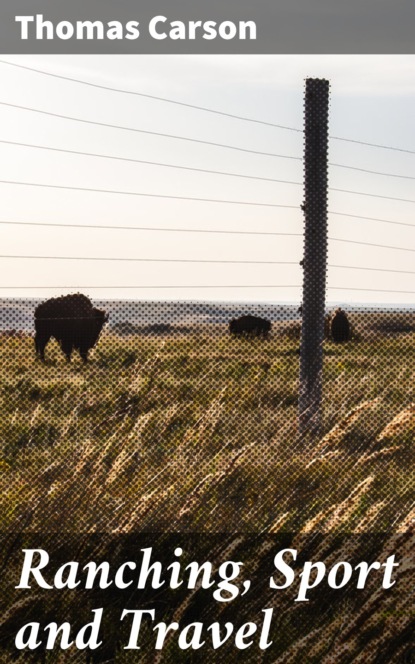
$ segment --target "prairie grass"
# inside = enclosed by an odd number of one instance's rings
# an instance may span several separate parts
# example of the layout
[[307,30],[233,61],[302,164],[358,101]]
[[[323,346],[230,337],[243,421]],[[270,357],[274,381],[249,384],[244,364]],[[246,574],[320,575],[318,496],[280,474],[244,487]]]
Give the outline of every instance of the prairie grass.
[[[205,559],[242,559],[252,574],[258,570],[258,589],[234,610],[244,612],[229,620],[258,620],[264,607],[273,607],[276,617],[272,648],[263,652],[256,649],[236,653],[241,661],[268,664],[338,663],[397,664],[413,661],[413,611],[415,494],[413,473],[415,424],[415,335],[363,337],[341,347],[325,342],[323,430],[319,440],[300,440],[297,435],[298,341],[293,334],[278,333],[267,340],[232,339],[223,333],[214,335],[200,331],[195,334],[121,337],[104,335],[86,367],[77,359],[68,366],[57,346],[48,346],[48,360],[44,365],[35,359],[32,338],[0,337],[0,468],[2,532],[6,539],[1,611],[6,637],[2,662],[15,661],[12,636],[22,624],[48,610],[54,621],[67,600],[69,613],[84,624],[89,618],[89,598],[51,594],[45,600],[33,594],[15,602],[13,592],[19,557],[8,561],[9,546],[19,547],[15,535],[59,533],[75,558],[89,545],[91,533],[108,533],[118,542],[131,533],[186,533],[219,534]],[[328,565],[340,560],[384,560],[393,553],[401,562],[399,592],[384,591],[373,576],[364,590],[353,593],[319,592],[308,606],[294,602],[292,593],[270,591],[261,576],[261,568],[282,535],[290,533],[290,546]],[[180,650],[172,639],[159,654],[145,641],[139,657],[141,662],[235,661],[236,650],[202,651],[201,657]],[[165,600],[169,619],[191,621],[196,604],[202,620],[208,623],[210,607],[195,591]],[[108,629],[110,650],[92,661],[136,662],[138,654],[116,649],[119,625],[116,602]],[[85,654],[72,649],[66,652],[33,652],[34,662],[85,662]],[[256,534],[250,548],[238,539],[234,534]],[[227,620],[228,608],[220,605],[217,618]]]
[[50,344],[46,365],[35,359],[32,338],[0,337],[0,468],[2,529],[125,533],[137,531],[206,532],[274,532],[280,528],[294,532],[311,530],[359,532],[369,523],[372,531],[399,530],[415,504],[414,485],[407,471],[414,458],[415,336],[388,337],[380,336],[339,346],[325,342],[323,433],[319,441],[299,440],[296,431],[299,356],[297,340],[286,333],[272,336],[270,340],[233,339],[224,334],[199,333],[148,337],[104,335],[86,367],[77,358],[67,365],[57,345]]

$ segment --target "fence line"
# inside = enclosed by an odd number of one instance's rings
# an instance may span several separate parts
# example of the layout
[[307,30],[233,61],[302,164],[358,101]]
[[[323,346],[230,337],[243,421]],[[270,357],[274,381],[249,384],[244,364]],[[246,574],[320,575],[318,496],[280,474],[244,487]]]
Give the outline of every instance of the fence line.
[[[297,182],[289,182],[282,180],[271,178],[227,172],[205,169],[174,164],[170,164],[137,159],[113,155],[101,154],[42,145],[37,145],[0,139],[0,143],[10,145],[33,149],[37,149],[68,154],[115,160],[133,163],[178,169],[211,174],[237,177],[256,180],[294,184],[302,184]],[[328,163],[330,167],[342,168],[384,177],[389,177],[410,180],[415,180],[415,177],[405,175],[381,172],[349,165],[333,163]],[[278,158],[303,161],[303,157],[298,157],[287,155],[261,153],[257,153]]]
[[[264,120],[237,115],[211,108],[194,105],[189,103],[134,91],[117,88],[62,75],[15,63],[1,59],[0,63],[40,74],[54,78],[65,80],[92,87],[114,92],[147,98],[167,103],[173,104],[234,119],[250,122],[299,133],[304,133],[303,129],[288,126],[269,122]],[[415,150],[409,150],[394,146],[373,143],[355,139],[330,135],[330,139],[362,145],[377,148],[407,153],[411,154],[415,154]]]
[[401,270],[397,270],[385,268],[378,268],[363,266],[336,265],[329,263],[327,267],[331,268],[348,269],[352,269],[369,271],[384,272],[388,273],[411,274],[415,274],[415,271]]
[[154,194],[139,192],[122,191],[105,189],[101,189],[61,185],[55,185],[42,183],[24,182],[18,181],[0,180],[0,184],[5,184],[53,189],[60,189],[99,193],[125,195],[165,199],[182,200],[204,202],[232,204],[275,208],[298,209],[298,206],[271,203],[227,200],[217,199],[212,199],[193,197],[158,194]]
[[338,290],[355,291],[370,292],[387,293],[408,294],[415,295],[415,291],[397,290],[366,288],[351,287],[327,286],[328,290]]
[[174,263],[187,264],[185,263],[210,264],[221,264],[266,265],[298,265],[298,261],[260,261],[238,260],[204,259],[178,259],[131,257],[133,258],[123,257],[96,257],[62,256],[43,256],[11,255],[0,255],[0,259],[19,259],[42,260],[55,260],[88,261],[109,261],[132,262],[151,262]]
[[[195,197],[106,189],[6,180],[0,180],[0,184],[53,189],[133,196],[171,200],[205,202],[249,206],[300,210],[300,206],[261,202]],[[0,139],[0,143],[29,148],[122,161],[209,174],[300,186],[301,182],[231,172],[206,169],[98,153],[94,153]],[[152,232],[169,232],[292,237],[301,237],[303,233],[288,233],[260,231],[242,231],[199,229],[97,225],[66,224],[39,222],[16,222],[0,219],[0,224],[11,225],[119,230],[138,230]],[[224,144],[112,124],[104,123],[68,116],[26,106],[21,106],[5,102],[0,102],[4,106],[42,114],[67,120],[204,144],[263,156],[304,161],[301,157],[263,152]],[[203,263],[257,265],[297,265],[299,261],[255,261],[235,260],[136,258],[8,255],[4,254],[0,258],[21,260],[26,259],[50,260],[114,261],[172,263]],[[212,109],[190,105],[183,102],[110,88],[46,72],[0,60],[0,62],[57,78],[61,78],[118,92],[126,92],[200,110],[227,116],[239,120],[246,120],[303,133],[302,129],[296,129],[230,114]],[[388,245],[343,238],[329,237],[329,241],[400,251],[415,252],[413,248]],[[414,204],[415,200],[381,194],[330,187],[330,191]],[[329,210],[329,214],[415,228],[415,224]],[[413,176],[381,172],[339,163],[328,164],[333,167],[348,169],[380,176],[415,180]],[[414,271],[349,265],[328,265],[335,269],[361,270],[400,274],[415,274]],[[331,139],[415,154],[415,151],[334,136]],[[378,292],[403,292],[412,294],[412,291],[392,291],[377,289],[339,287],[331,287],[337,290],[358,290]],[[281,286],[275,285],[247,286],[224,286],[224,288],[276,288]],[[170,288],[170,286],[142,286],[142,288]],[[216,288],[216,286],[190,286],[194,288]],[[172,286],[172,288],[185,288],[188,286]],[[291,285],[281,287],[290,288],[298,288]]]
[[210,141],[175,135],[136,128],[95,121],[74,117],[34,108],[0,101],[0,105],[17,109],[34,112],[40,114],[90,125],[102,126],[107,128],[118,129],[142,134],[168,138],[195,143],[234,150],[259,155],[273,157],[292,158],[297,159],[296,157],[292,157],[248,149],[237,146],[233,146],[226,144],[217,143]]
[[370,174],[379,176],[396,178],[410,180],[415,180],[415,176],[412,176],[397,174],[381,172],[359,167],[342,164],[332,163],[329,162],[328,166],[333,167],[342,168],[356,171]]
[[415,203],[415,199],[406,199],[398,197],[395,197],[378,194],[373,194],[373,193],[342,189],[338,188],[328,187],[329,191],[334,191],[344,193],[370,197],[390,200],[411,203]]
[[410,150],[394,146],[390,146],[386,145],[367,142],[359,140],[335,136],[330,136],[330,140],[335,140],[352,143],[365,146],[382,149],[410,154],[415,154],[415,150]]
[[[0,220],[0,224],[7,225],[26,226],[67,228],[88,229],[127,230],[157,232],[169,232],[192,233],[241,235],[290,236],[302,236],[302,233],[287,233],[268,231],[241,231],[216,229],[173,228],[163,227],[114,226],[110,225],[86,224],[77,224],[45,222],[28,222],[22,221]],[[349,217],[355,219],[373,221],[389,224],[406,226],[411,228],[415,228],[415,224],[408,223],[363,216],[329,210],[328,214]],[[291,206],[286,207],[300,210],[301,207]]]
[[191,285],[187,284],[183,285],[173,285],[130,285],[122,286],[118,285],[114,286],[109,285],[103,286],[97,285],[55,286],[32,286],[6,286],[0,285],[0,290],[12,289],[16,290],[27,289],[81,289],[129,289],[133,290],[142,289],[191,289],[221,289],[234,288],[238,289],[253,288],[253,289],[260,288],[274,289],[275,288],[301,288],[301,284],[291,285],[293,284],[278,284],[270,285],[266,284],[254,285]]
[[[154,194],[139,192],[123,191],[64,185],[59,185],[47,183],[40,183],[4,180],[0,180],[0,184],[6,184],[24,186],[42,187],[46,188],[72,190],[111,194],[127,195],[149,197],[196,201],[233,204],[251,205],[272,207],[289,208],[297,208],[297,206],[291,206],[259,202],[236,201],[182,196],[177,196],[161,194]],[[415,205],[415,200],[370,193],[329,187],[329,191],[333,191],[350,194],[390,200],[410,203]],[[303,186],[301,182],[297,182],[281,180],[272,180],[270,181],[299,186]]]
[[[240,289],[258,289],[266,289],[289,288],[302,289],[301,284],[292,285],[290,284],[282,284],[240,285],[191,285],[186,284],[182,285],[127,285],[123,286],[117,285],[114,286],[108,285],[103,286],[99,285],[80,285],[70,286],[66,285],[56,286],[45,285],[33,286],[6,286],[0,285],[0,290],[36,290],[40,289],[61,290],[89,289],[102,290],[119,289],[126,290],[181,289]],[[363,288],[336,286],[327,286],[327,290],[338,290],[385,293],[410,294],[415,296],[415,291]],[[296,306],[294,302],[290,304]]]
[[[164,167],[203,173],[243,178],[278,183],[301,185],[301,183],[271,178],[219,171],[172,164],[163,163],[124,157],[79,151],[39,145],[35,145],[4,140],[0,140],[0,143],[24,147],[64,153],[85,156],[123,161],[134,163]],[[279,157],[289,159],[298,159],[295,157],[278,155]]]
[[14,63],[0,59],[0,63],[31,71],[51,77],[77,83],[91,87],[124,94],[132,95],[181,106],[230,118],[287,130],[294,132],[303,133],[302,129],[295,128],[258,119],[251,118],[201,106],[144,93],[112,87],[62,75],[56,74],[35,68]]
[[330,241],[342,242],[344,243],[355,244],[363,246],[368,246],[372,247],[403,251],[410,252],[415,252],[415,249],[411,248],[403,247],[398,247],[389,245],[385,245],[373,243],[369,243],[364,241],[357,241],[349,239],[345,239],[329,237]]
[[374,221],[382,223],[397,225],[405,226],[415,228],[415,224],[384,219],[353,214],[335,211],[329,211],[329,215],[343,216],[354,219],[363,220]]
[[[299,265],[298,261],[268,261],[234,260],[212,259],[177,259],[132,257],[94,257],[72,256],[28,255],[14,255],[2,254],[0,259],[11,259],[50,260],[68,260],[101,261],[151,262],[184,263],[198,263],[228,264],[285,265]],[[374,247],[391,249],[411,252],[415,252],[415,249],[409,248],[375,244],[344,239],[329,237],[329,241],[334,241],[364,245],[368,245]],[[385,268],[375,268],[364,266],[339,265],[329,264],[328,267],[335,268],[370,270],[384,272],[394,272],[410,274],[415,274],[415,272],[411,271],[392,270]],[[300,233],[283,235],[292,236],[301,237]]]
[[190,233],[215,234],[261,236],[299,237],[302,237],[302,233],[293,233],[266,231],[244,231],[228,230],[198,229],[188,228],[190,229],[180,228],[154,227],[121,226],[103,225],[98,225],[58,223],[40,222],[20,222],[0,220],[0,225],[47,227],[66,228],[109,230],[127,230],[138,231],[161,232]]

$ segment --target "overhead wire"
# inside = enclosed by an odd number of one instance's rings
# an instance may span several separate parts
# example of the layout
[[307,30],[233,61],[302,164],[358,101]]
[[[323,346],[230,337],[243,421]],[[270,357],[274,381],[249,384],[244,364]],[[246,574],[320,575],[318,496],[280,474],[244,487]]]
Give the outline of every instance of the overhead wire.
[[[157,162],[113,155],[68,149],[55,147],[14,141],[4,139],[0,139],[0,143],[20,147],[84,156],[136,163],[205,173],[237,177],[274,182],[284,182],[286,181],[271,178],[226,172],[192,167],[175,164],[170,164],[162,162]],[[410,176],[376,171],[343,164],[333,163],[329,163],[329,167],[334,167],[347,169],[379,176],[415,180],[415,176]],[[269,153],[258,153],[277,158],[303,161],[302,157]],[[214,144],[223,147],[228,147],[231,149],[237,149],[244,150],[244,148]],[[302,184],[297,182],[287,182],[291,184]]]
[[368,271],[403,274],[415,274],[415,271],[405,270],[398,270],[386,268],[380,268],[364,266],[337,265],[333,264],[328,264],[327,266],[328,268],[345,269],[361,270]]
[[121,125],[107,123],[84,119],[34,108],[0,101],[0,105],[17,109],[34,112],[40,114],[90,125],[122,130],[142,134],[184,141],[228,149],[246,153],[272,157],[276,157],[300,160],[301,158],[255,150],[215,142],[170,134]]
[[36,68],[14,63],[1,59],[0,63],[45,75],[51,77],[77,83],[83,85],[108,91],[146,98],[171,104],[189,108],[235,119],[287,130],[295,132],[302,133],[302,129],[295,128],[258,119],[252,118],[210,108],[154,95],[105,85],[87,81],[76,78],[44,71]]
[[[241,289],[251,288],[256,289],[295,288],[302,289],[302,284],[267,284],[251,285],[247,284],[243,285],[191,285],[187,284],[179,285],[139,285],[128,285],[75,285],[71,286],[63,285],[59,286],[53,285],[8,286],[0,285],[0,290],[38,290],[43,289],[60,290],[89,289],[105,290],[114,289],[130,290],[163,289],[212,289],[243,288]],[[386,293],[415,294],[415,291],[365,288],[334,286],[327,286],[328,290],[339,290]]]
[[403,247],[399,247],[392,245],[385,245],[381,244],[355,240],[339,238],[329,237],[328,240],[333,241],[340,242],[365,246],[388,249],[410,252],[415,252],[414,248]]
[[328,214],[330,215],[343,216],[354,219],[372,221],[389,224],[404,226],[415,228],[415,224],[404,222],[382,219],[384,218],[371,217],[342,212],[334,211],[329,211]]
[[[0,63],[9,66],[20,68],[53,78],[65,80],[92,87],[114,92],[147,98],[167,103],[186,107],[201,111],[215,114],[243,121],[251,122],[298,133],[304,133],[303,129],[270,122],[259,119],[246,117],[207,107],[195,105],[190,103],[140,92],[123,89],[96,83],[77,78],[54,73],[1,59]],[[362,145],[370,147],[402,152],[410,154],[415,154],[415,150],[411,150],[393,146],[344,137],[329,135],[330,139]]]
[[399,290],[391,290],[367,288],[355,287],[350,287],[328,286],[328,290],[339,290],[354,291],[371,292],[386,293],[409,294],[414,295],[415,291]]
[[[298,185],[303,183],[222,171],[218,171],[130,158],[71,150],[4,140],[0,140],[1,143],[45,150],[131,162],[219,175]],[[6,184],[118,194],[184,200],[297,209],[297,206],[291,206],[257,202],[211,199],[103,189],[0,180],[1,183]],[[268,153],[207,141],[172,135],[81,119],[23,106],[0,102],[2,105],[84,123],[211,145],[219,147],[268,156],[302,161],[301,157]],[[301,133],[303,130],[227,113],[178,101],[137,92],[118,89],[71,78],[0,60],[0,62],[54,77],[117,92],[122,92],[226,116],[235,119],[254,122]],[[301,233],[286,233],[239,231],[216,231],[208,229],[176,229],[143,227],[41,223],[33,222],[13,222],[0,220],[2,224],[83,228],[95,228],[121,230],[140,230],[176,232],[190,232],[257,235],[301,236]],[[150,262],[199,263],[266,264],[278,264],[297,265],[292,261],[242,261],[220,260],[167,259],[92,257],[15,256],[2,255],[0,258],[70,260],[139,261]],[[328,238],[334,241],[395,250],[414,252],[415,249],[339,238]],[[415,203],[415,200],[336,188],[330,188],[331,191],[411,203]],[[415,177],[382,172],[341,164],[329,164],[334,167],[344,168],[381,176],[414,180]],[[331,139],[414,154],[415,151],[335,136]],[[328,265],[332,268],[352,269],[409,274],[415,274],[413,271],[372,268],[365,266]],[[399,225],[414,226],[408,223],[363,216],[333,211],[329,214]],[[412,291],[407,291],[337,287],[329,287],[336,290],[355,290],[412,294]],[[215,286],[226,288],[252,288],[301,287],[295,286],[259,285],[255,286]],[[154,288],[183,288],[183,286],[168,286],[155,286]],[[210,288],[210,286],[188,286],[194,288]],[[147,285],[141,288],[152,288]],[[98,288],[114,288],[110,286]]]
[[4,184],[54,189],[63,189],[73,191],[78,191],[99,193],[125,195],[131,196],[146,197],[164,199],[182,200],[204,202],[219,203],[241,205],[276,208],[295,209],[299,206],[270,203],[246,201],[215,199],[159,194],[155,194],[140,192],[123,191],[107,189],[101,189],[86,187],[60,185],[6,180],[0,180],[0,184]]
[[132,226],[99,225],[85,224],[56,223],[42,222],[19,222],[4,220],[0,220],[0,225],[28,226],[41,227],[71,228],[82,229],[117,230],[115,231],[123,230],[159,232],[194,233],[211,234],[215,234],[261,236],[281,236],[302,237],[303,233],[294,233],[267,231],[247,231],[215,229],[176,228],[162,227]]
[[[213,170],[186,166],[161,162],[157,162],[105,154],[80,151],[39,145],[36,145],[0,139],[0,143],[5,144],[29,148],[34,148],[43,150],[83,156],[94,157],[135,163],[176,169],[210,174],[235,177],[263,181],[296,185],[301,185],[301,182],[296,182],[272,178],[263,177],[231,172]],[[279,155],[283,158],[289,158],[296,159],[293,157],[283,156]]]
[[[0,259],[9,259],[50,260],[98,261],[142,262],[181,263],[211,264],[276,265],[300,265],[299,261],[240,260],[226,259],[184,259],[162,258],[134,257],[103,257],[95,256],[91,257],[79,256],[21,255],[16,255],[2,254]],[[415,274],[415,271],[407,270],[398,270],[386,268],[380,268],[365,266],[328,264],[327,268],[344,269],[350,269],[391,273]],[[403,249],[399,247],[389,247],[382,245],[383,248]],[[328,238],[337,241],[344,241],[337,238]],[[413,253],[415,249],[404,249]],[[282,234],[290,236],[293,234]],[[295,234],[295,236],[300,236],[300,234]]]
[[[0,180],[0,184],[4,184],[24,186],[82,191],[100,193],[125,195],[158,198],[184,200],[208,202],[247,205],[286,208],[297,208],[297,206],[293,206],[271,203],[214,199],[173,195],[157,194],[153,194],[142,192],[121,191],[108,189],[99,189],[91,187],[84,187],[64,185],[59,185],[47,183],[39,183],[8,180]],[[415,200],[387,196],[365,192],[340,189],[328,187],[329,191],[335,191],[345,193],[404,202],[415,204]],[[301,182],[275,180],[273,181],[291,185],[302,186]]]
[[352,190],[348,190],[339,188],[328,187],[328,191],[333,191],[350,194],[382,199],[411,203],[415,203],[415,199],[407,199],[399,197],[395,197],[372,193]]
[[257,285],[200,285],[189,284],[179,285],[141,285],[130,286],[132,285],[119,286],[121,285],[114,286],[110,285],[102,286],[87,285],[67,286],[51,286],[47,285],[43,286],[8,286],[0,285],[0,290],[12,289],[14,290],[29,289],[33,290],[38,289],[72,289],[103,289],[107,290],[112,289],[180,289],[210,289],[243,288],[301,288],[301,285],[282,284],[272,285],[263,284]]
[[389,173],[363,168],[358,167],[349,165],[334,163],[327,164],[331,167],[341,168],[375,175],[379,176],[396,178],[410,180],[415,180],[415,176],[411,176],[399,174]]
[[298,265],[298,261],[269,261],[233,260],[211,259],[180,259],[160,258],[126,257],[106,257],[62,256],[54,256],[46,255],[42,256],[34,255],[0,255],[0,259],[19,259],[40,260],[59,260],[82,261],[106,261],[133,262],[177,263],[184,264],[188,263],[207,264],[241,264],[245,265],[249,264],[256,265]]

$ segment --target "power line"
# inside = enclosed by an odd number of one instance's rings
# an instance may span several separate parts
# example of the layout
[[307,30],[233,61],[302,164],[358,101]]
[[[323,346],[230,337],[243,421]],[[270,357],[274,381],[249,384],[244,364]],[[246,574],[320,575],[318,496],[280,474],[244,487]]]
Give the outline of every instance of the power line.
[[343,193],[365,196],[373,197],[374,198],[378,198],[402,202],[415,203],[415,200],[411,199],[407,199],[376,194],[365,192],[351,190],[347,190],[336,188],[329,187],[328,189],[331,191],[335,191]]
[[263,152],[226,144],[217,143],[210,141],[169,134],[130,127],[95,121],[60,114],[24,106],[0,101],[0,105],[58,118],[86,124],[127,131],[149,135],[196,143],[217,147],[224,148],[257,155],[300,160],[300,157],[294,157],[272,153]]
[[390,269],[384,268],[377,268],[362,266],[335,265],[328,265],[329,268],[347,269],[371,271],[382,272],[392,273],[407,274],[415,274],[415,271],[399,270]]
[[[191,285],[185,284],[183,285],[169,285],[147,286],[143,285],[133,286],[129,285],[121,286],[113,286],[109,285],[103,286],[90,285],[76,286],[53,286],[47,285],[31,286],[8,286],[0,285],[0,290],[28,290],[45,289],[55,290],[94,289],[99,290],[120,289],[124,290],[167,289],[215,289],[240,288],[244,289],[249,288],[259,289],[268,288],[296,288],[301,289],[301,285],[281,284],[276,284],[270,285],[266,284],[254,285]],[[328,286],[328,290],[336,290],[357,291],[387,293],[415,294],[415,291],[374,289],[370,288],[338,287],[337,286]]]
[[332,215],[343,216],[349,217],[355,219],[373,221],[389,224],[405,226],[415,228],[415,224],[410,224],[410,223],[387,220],[380,218],[376,218],[346,213],[333,211],[329,211],[328,214]]
[[124,94],[132,95],[181,106],[230,118],[259,124],[300,133],[304,130],[262,120],[242,116],[206,107],[196,105],[180,101],[140,92],[117,88],[62,75],[57,74],[31,67],[18,64],[3,60],[0,60],[0,63],[34,72],[51,77],[77,83],[91,87]]
[[[121,261],[156,262],[200,263],[221,263],[244,264],[285,264],[296,265],[298,262],[286,261],[239,261],[215,260],[173,259],[136,258],[90,257],[40,256],[10,255],[0,255],[0,258],[21,259],[33,259],[74,260]],[[373,247],[411,252],[415,252],[415,249],[411,248],[401,247],[371,243],[347,239],[329,237],[329,241],[334,241]],[[302,237],[300,233],[282,233],[279,235],[286,236]],[[353,268],[353,266],[341,266],[331,265],[330,267],[348,267]],[[186,232],[186,229],[174,229],[175,231]],[[171,230],[169,229],[149,229],[152,230]],[[358,269],[376,269],[363,267]],[[21,226],[26,224],[17,224]]]
[[70,186],[16,181],[0,180],[0,184],[7,184],[45,188],[56,189],[61,189],[79,191],[100,193],[125,195],[145,197],[167,199],[182,200],[204,202],[221,203],[254,206],[292,209],[298,209],[298,206],[269,203],[243,201],[239,201],[216,199],[211,199],[170,195],[154,194],[137,192],[90,188]]
[[84,289],[134,289],[132,290],[141,289],[195,289],[216,288],[220,289],[233,288],[255,288],[301,288],[301,285],[280,284],[272,285],[195,285],[160,285],[156,286],[152,285],[148,286],[143,285],[135,286],[128,285],[124,286],[110,286],[112,285],[100,286],[87,285],[79,286],[49,286],[45,285],[37,286],[6,286],[0,285],[0,290],[16,290],[55,289],[63,290]]
[[[105,189],[101,189],[63,185],[54,185],[46,183],[39,183],[16,181],[0,180],[0,184],[7,184],[25,186],[39,187],[55,189],[60,189],[101,193],[138,196],[145,197],[207,202],[234,204],[268,207],[272,207],[298,209],[297,206],[289,206],[285,205],[259,202],[239,201],[216,199],[209,199],[196,197],[178,196],[126,191],[121,191]],[[404,202],[415,203],[415,200],[397,198],[374,194],[363,192],[332,188],[328,190],[346,193]],[[280,182],[300,186],[303,184],[299,182],[277,180]]]
[[411,294],[411,295],[415,294],[415,291],[393,290],[388,290],[368,288],[361,288],[345,287],[329,286],[328,289],[331,290],[336,290],[359,291],[371,292],[388,293]]
[[239,260],[195,259],[178,259],[144,258],[89,257],[65,256],[9,255],[0,255],[0,259],[19,259],[42,260],[60,260],[83,261],[104,261],[135,262],[170,263],[193,263],[200,264],[204,263],[211,264],[233,264],[272,265],[299,265],[298,261],[253,261]]
[[[60,148],[50,146],[38,145],[0,139],[0,143],[16,146],[59,152],[70,154],[108,159],[166,167],[199,172],[246,178],[274,182],[282,182],[284,181],[268,178],[232,173],[189,167],[178,165],[155,162],[99,153],[93,153]],[[333,163],[329,163],[329,166],[334,167],[347,169],[379,176],[397,178],[411,180],[415,180],[415,177],[411,176],[381,172],[371,170],[348,165]],[[303,157],[298,157],[265,153],[260,153],[279,158],[303,161]],[[231,148],[235,150],[241,148]],[[300,183],[291,183],[295,185]]]
[[[95,121],[54,113],[48,111],[0,101],[0,105],[54,117],[66,120],[121,130],[196,143],[258,155],[291,160],[302,161],[303,158],[290,155],[283,155],[275,153],[270,153],[226,144],[159,132]],[[135,161],[139,163],[154,163],[137,160],[113,156],[68,150],[43,146],[27,144],[9,141],[0,141],[0,142],[42,149],[51,150],[89,156],[116,159],[126,161]],[[414,180],[414,177],[388,173],[378,172],[347,165],[333,163],[328,165],[384,176]],[[354,193],[364,195],[377,196],[373,194],[365,194],[361,192],[350,192],[339,189],[336,191],[342,191],[346,193]],[[153,164],[163,166],[180,167],[166,164]],[[391,199],[394,200],[406,200],[404,199]],[[203,170],[201,169],[191,169],[194,170]]]
[[404,247],[398,247],[389,245],[385,245],[360,241],[352,240],[348,239],[344,239],[329,237],[328,239],[331,241],[335,241],[340,242],[360,245],[365,246],[369,246],[379,248],[391,249],[396,250],[411,252],[415,252],[415,249],[408,248]]
[[107,225],[85,225],[62,223],[32,222],[20,222],[0,220],[0,224],[6,225],[23,226],[46,227],[86,229],[127,230],[139,231],[162,232],[196,233],[213,234],[240,235],[289,236],[298,237],[302,237],[303,233],[291,233],[251,231],[218,230],[208,229],[194,229],[178,228],[156,227],[117,226]]
[[[191,167],[180,165],[163,163],[124,157],[99,153],[94,153],[67,149],[50,146],[31,144],[20,142],[0,139],[0,143],[10,145],[22,147],[63,153],[91,157],[109,159],[120,161],[165,167],[204,173],[222,175],[258,180],[291,184],[299,184],[301,183],[263,177],[212,170]],[[415,180],[415,177],[375,171],[342,164],[332,163],[328,166],[341,168],[387,177]],[[270,156],[287,159],[302,161],[303,157],[297,157],[286,155],[271,155],[267,153]]]
[[[244,264],[267,265],[299,265],[298,261],[260,261],[201,259],[163,259],[157,258],[95,257],[56,256],[17,255],[0,255],[0,259],[15,259],[48,260],[103,261],[136,262],[177,263],[183,264],[188,263],[205,264],[203,263],[214,264]],[[415,271],[405,270],[399,270],[383,268],[377,268],[362,266],[339,265],[329,264],[328,268],[358,270],[382,272],[406,274],[415,274]]]
[[415,154],[415,151],[401,148],[393,146],[390,146],[368,142],[336,136],[330,136],[329,139],[335,140],[357,144],[377,148],[406,153],[411,154]]
[[[191,285],[187,284],[179,285],[170,285],[126,285],[122,286],[118,285],[107,285],[103,286],[95,285],[82,285],[70,286],[64,285],[58,286],[52,285],[8,286],[0,285],[0,290],[76,290],[80,289],[85,290],[108,290],[112,289],[121,290],[141,290],[166,289],[170,290],[175,289],[225,289],[229,288],[234,289],[261,289],[290,288],[301,289],[301,285],[283,284],[265,284],[253,285],[249,284],[241,285]],[[367,288],[328,286],[328,290],[339,290],[386,293],[411,294],[415,294],[415,291],[397,290],[390,290]]]
[[[29,144],[4,140],[0,139],[0,143],[17,146],[64,153],[83,156],[95,157],[115,160],[163,167],[204,173],[242,178],[279,183],[301,185],[301,182],[296,182],[258,176],[254,176],[230,172],[226,172],[172,164],[129,158],[111,155],[72,150],[46,146]],[[287,159],[292,157],[283,157]]]
[[[34,72],[50,77],[77,83],[91,87],[114,92],[138,96],[194,109],[231,118],[255,123],[298,133],[303,133],[303,129],[291,127],[262,120],[234,114],[207,107],[203,107],[180,101],[139,92],[117,88],[62,75],[57,74],[31,67],[3,60],[0,60],[0,63]],[[330,139],[383,149],[402,152],[415,155],[415,151],[387,145],[368,142],[360,140],[330,135]]]
[[[302,237],[304,233],[285,233],[269,231],[245,231],[225,230],[182,228],[154,227],[138,226],[124,226],[64,223],[42,222],[21,222],[6,220],[0,220],[0,225],[44,227],[69,228],[80,229],[112,230],[121,231],[126,230],[131,231],[158,232],[192,233],[205,234],[245,235],[262,236],[283,236]],[[407,226],[415,229],[415,224],[411,224],[407,223],[349,214],[340,212],[330,211],[329,214],[334,215],[338,215],[360,219],[368,220],[397,225]],[[349,240],[342,240],[338,239],[338,241],[346,242]]]
[[[27,222],[4,220],[0,220],[0,225],[65,228],[101,230],[132,231],[157,232],[191,233],[204,234],[246,235],[251,236],[281,236],[302,237],[304,233],[287,233],[268,231],[246,231],[203,229],[135,226],[123,226],[105,225],[83,224],[60,223],[46,222]],[[339,215],[359,219],[363,219],[391,224],[401,225],[415,228],[415,224],[411,224],[403,222],[396,222],[389,220],[367,217],[332,211],[328,214],[335,215]],[[349,242],[347,240],[343,240],[337,239],[337,241]]]
[[415,180],[415,176],[409,176],[405,175],[388,173],[376,171],[372,170],[348,165],[333,163],[329,163],[329,166],[334,167],[347,169],[366,173],[380,176],[398,178],[402,179]]

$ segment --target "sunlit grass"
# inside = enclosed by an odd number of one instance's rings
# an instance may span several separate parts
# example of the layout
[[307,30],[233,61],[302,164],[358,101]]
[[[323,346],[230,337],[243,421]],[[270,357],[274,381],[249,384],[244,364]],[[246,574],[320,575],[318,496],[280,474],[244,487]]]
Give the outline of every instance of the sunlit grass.
[[25,527],[35,529],[128,532],[133,530],[272,531],[284,516],[284,529],[300,530],[315,522],[319,529],[358,530],[370,514],[372,529],[398,528],[414,503],[414,489],[407,472],[414,453],[415,414],[399,417],[415,400],[415,342],[413,335],[357,341],[341,346],[325,343],[324,418],[322,438],[311,444],[298,439],[296,425],[299,363],[298,340],[276,334],[269,340],[232,339],[227,334],[199,334],[125,338],[105,334],[85,367],[77,357],[68,365],[56,344],[49,344],[46,365],[35,359],[32,338],[1,337],[0,402],[0,450],[1,516],[3,529],[17,528],[30,507],[30,518]]

